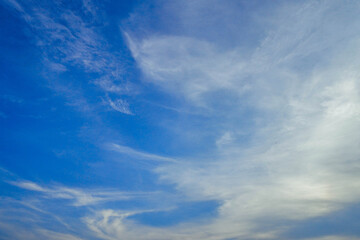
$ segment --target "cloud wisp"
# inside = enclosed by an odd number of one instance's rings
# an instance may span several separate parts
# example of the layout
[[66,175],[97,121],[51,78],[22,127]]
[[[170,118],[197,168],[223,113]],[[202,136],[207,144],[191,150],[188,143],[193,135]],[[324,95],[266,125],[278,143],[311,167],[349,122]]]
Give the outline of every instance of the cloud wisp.
[[[14,180],[5,180],[5,182],[20,189],[30,192],[30,194],[26,194],[20,199],[10,197],[4,198],[0,198],[0,218],[2,223],[0,225],[0,231],[4,239],[19,239],[23,238],[30,239],[72,239],[76,240],[81,239],[112,239],[110,233],[99,234],[99,230],[103,227],[108,230],[112,228],[106,225],[113,222],[113,217],[115,222],[119,222],[118,218],[123,219],[138,214],[156,211],[166,211],[166,209],[123,210],[119,210],[111,208],[115,203],[124,202],[138,201],[142,199],[150,199],[159,197],[159,192],[126,192],[108,188],[86,189],[54,185],[44,186],[31,181],[18,179]],[[52,226],[56,226],[56,231],[52,230]],[[70,210],[73,214],[65,214]],[[80,210],[81,216],[76,216]],[[100,219],[102,215],[106,219]],[[11,178],[17,177],[12,175]]]
[[29,181],[10,181],[9,183],[20,188],[41,193],[45,195],[47,198],[54,199],[61,199],[70,200],[73,206],[89,206],[111,201],[113,202],[116,201],[127,200],[141,197],[141,195],[149,195],[149,193],[138,193],[122,192],[113,190],[99,189],[88,190],[72,188],[58,186],[49,188],[47,187],[43,187],[33,182]]
[[[13,0],[9,1],[3,1],[5,5],[11,8],[23,19],[34,34],[32,36],[37,47],[41,50],[45,75],[53,74],[52,75],[58,76],[62,73],[82,72],[87,75],[87,82],[94,84],[106,94],[113,94],[118,96],[125,95],[132,95],[134,91],[130,86],[131,84],[124,78],[124,66],[120,53],[110,50],[111,44],[102,36],[107,20],[105,16],[95,4],[93,1],[76,1],[80,8],[74,8],[71,3],[67,6],[61,3],[53,3],[47,6],[45,2],[39,2],[39,4],[33,4],[33,1],[22,1]],[[62,93],[65,91],[65,96],[70,91],[72,95],[79,95],[70,87],[63,83],[62,84],[50,79],[48,85],[56,91]],[[125,100],[119,100],[115,101],[108,101],[107,104],[113,109],[119,112],[127,114],[131,113]],[[86,99],[81,100],[81,95],[76,99],[70,98],[68,99],[75,104],[90,108],[84,103]]]
[[150,160],[151,161],[166,162],[175,163],[179,161],[177,159],[162,156],[145,152],[139,151],[129,147],[113,143],[109,144],[108,143],[108,148],[111,150],[127,155],[136,159]]
[[116,111],[126,114],[130,115],[134,115],[133,114],[129,108],[129,104],[125,101],[121,99],[111,100],[110,98],[108,101],[111,108]]

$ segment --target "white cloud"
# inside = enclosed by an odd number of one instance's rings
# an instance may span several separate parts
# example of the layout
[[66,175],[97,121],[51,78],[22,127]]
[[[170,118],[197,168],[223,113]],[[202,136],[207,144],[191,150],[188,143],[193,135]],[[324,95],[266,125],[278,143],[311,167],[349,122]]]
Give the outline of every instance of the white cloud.
[[220,147],[224,145],[230,144],[234,139],[231,133],[227,131],[228,132],[226,132],[217,140],[216,141],[216,145]]
[[244,91],[248,88],[247,83],[243,81],[233,84],[243,74],[242,71],[245,65],[239,56],[239,52],[236,50],[224,53],[216,49],[214,45],[209,42],[188,37],[174,36],[154,36],[138,41],[132,39],[129,34],[125,34],[128,40],[130,48],[134,57],[137,61],[143,72],[147,74],[150,80],[175,94],[181,94],[200,105],[204,104],[202,97],[204,93],[224,89],[236,88],[239,92]]
[[47,189],[42,187],[35,183],[28,181],[19,181],[21,182],[15,181],[11,181],[10,184],[17,186],[24,189],[35,191],[43,192],[50,191]]
[[[62,73],[71,70],[75,68],[87,74],[91,73],[93,76],[89,79],[89,83],[96,84],[102,91],[121,95],[125,94],[129,95],[133,94],[133,89],[124,77],[124,71],[120,52],[110,51],[111,44],[102,35],[102,30],[106,25],[107,20],[101,10],[90,0],[78,1],[80,8],[73,8],[53,2],[51,7],[43,5],[43,3],[35,4],[31,1],[26,1],[6,0],[5,4],[17,10],[17,15],[24,19],[33,34],[32,37],[37,46],[41,51],[44,70],[47,79],[52,78],[49,73]],[[56,87],[56,81],[49,81],[49,85],[53,90],[58,91]],[[114,107],[117,109],[126,109],[123,107]],[[123,112],[129,114],[129,110],[123,110]],[[67,83],[67,87],[71,88]]]
[[[229,234],[227,230],[229,222],[221,224],[216,223],[212,224],[195,223],[184,223],[173,227],[157,228],[141,225],[127,218],[129,217],[149,211],[116,211],[109,209],[95,212],[95,213],[84,218],[84,221],[92,231],[96,233],[97,237],[104,239],[113,240],[121,238],[125,238],[130,240],[155,239],[172,239],[176,240],[185,239],[211,239],[209,240],[226,239],[236,237],[242,238],[249,237],[246,232],[252,227],[246,224],[237,225],[237,235]],[[256,239],[273,239],[276,235],[276,231],[270,231],[267,233],[255,233],[250,236]]]
[[48,230],[43,229],[39,229],[38,231],[41,236],[45,239],[45,238],[51,240],[65,240],[63,239],[72,240],[81,240],[84,238],[80,238],[76,236],[69,234],[65,233],[61,233]]
[[[186,34],[177,33],[174,25],[169,32],[138,37],[135,31],[126,33],[128,44],[134,58],[147,80],[170,95],[185,98],[189,106],[202,107],[207,113],[207,120],[189,130],[206,130],[216,133],[211,141],[217,146],[215,151],[182,161],[145,152],[117,144],[109,144],[109,149],[133,158],[170,163],[157,166],[156,172],[163,183],[172,184],[183,199],[195,201],[216,200],[221,204],[217,216],[202,222],[187,222],[166,228],[158,228],[142,225],[128,218],[142,211],[120,211],[112,209],[97,209],[88,213],[82,220],[100,239],[224,239],[229,238],[248,239],[279,239],[282,232],[289,230],[287,223],[292,220],[303,220],[328,214],[360,200],[359,156],[360,130],[360,33],[359,3],[351,2],[322,1],[299,3],[283,3],[273,16],[265,16],[267,28],[246,51],[234,43],[246,37],[247,31],[239,33],[229,46],[222,46],[219,38],[201,32],[201,22],[196,13],[204,8],[215,12],[220,4],[222,11],[215,17],[234,26],[242,24],[220,14],[232,12],[234,5],[215,1],[213,5],[198,1],[176,9],[178,16],[187,16],[186,23],[196,23],[198,34],[194,29]],[[117,76],[117,67],[109,64],[114,57],[109,57],[101,44],[95,31],[86,27],[80,18],[69,11],[63,16],[69,27],[62,26],[43,13],[38,13],[37,17],[51,38],[48,43],[57,40],[66,42],[65,46],[60,46],[58,50],[65,54],[65,62],[83,67],[90,72],[110,71],[98,85],[110,92],[120,92],[119,86],[110,80],[112,75]],[[29,181],[12,181],[13,185],[43,194],[46,198],[71,200],[73,206],[90,206],[103,202],[137,198],[141,195],[110,190],[82,189],[55,186],[45,187]],[[239,121],[231,123],[221,116],[236,116],[240,119],[248,118],[257,125],[252,128],[249,143],[241,145],[235,136],[248,128]],[[108,103],[114,110],[127,114],[131,114],[126,101],[109,99]],[[242,115],[244,107],[255,111],[254,115]],[[315,239],[327,240],[346,238],[339,236],[329,236]],[[221,28],[227,26],[214,25],[214,32],[223,32]],[[270,228],[263,228],[262,222],[270,220]],[[224,107],[218,103],[226,100],[231,103]],[[94,12],[91,5],[83,5],[90,12]],[[67,33],[72,30],[76,31],[75,36]],[[68,43],[64,36],[69,36],[72,40]],[[55,238],[67,237],[55,233]],[[257,27],[256,23],[247,28]]]
[[61,240],[65,239],[74,240],[80,240],[84,239],[73,234],[65,233],[58,232],[49,230],[44,228],[40,228],[30,229],[23,226],[15,226],[8,223],[3,222],[1,223],[0,224],[0,231],[5,235],[2,235],[2,239],[7,240],[19,240],[23,239],[34,240],[40,240],[44,239],[49,240]]
[[133,114],[129,108],[129,105],[125,100],[121,99],[111,100],[109,97],[108,101],[110,106],[113,110],[126,114],[130,115],[134,115]]
[[[242,132],[245,126],[228,125],[217,118],[216,114],[241,114],[241,107],[250,107],[256,112],[253,122],[257,121],[256,129],[251,133],[252,139],[249,145],[224,144],[232,139],[227,132],[217,140],[218,155],[205,158],[158,167],[157,171],[163,182],[176,184],[178,190],[192,200],[205,200],[214,199],[222,202],[218,216],[211,225],[211,234],[233,237],[240,236],[254,238],[255,230],[263,234],[285,230],[286,226],[276,226],[269,232],[261,227],[260,219],[301,220],[328,214],[360,199],[360,179],[358,175],[360,151],[358,147],[360,140],[359,132],[360,86],[360,61],[358,50],[360,45],[358,32],[360,20],[357,16],[358,4],[354,2],[344,4],[333,1],[295,4],[286,3],[268,20],[270,27],[260,44],[252,49],[252,54],[242,54],[241,45],[232,48],[217,45],[217,39],[199,39],[195,37],[172,34],[154,34],[137,39],[133,33],[128,33],[129,47],[140,68],[147,76],[146,80],[158,85],[169,94],[182,96],[189,100],[189,105],[206,106],[222,128],[211,122],[206,126],[217,132],[224,128]],[[244,105],[218,109],[211,100],[219,98],[218,92],[224,89],[233,93]],[[188,9],[181,9],[179,14],[183,16]],[[198,226],[198,231],[202,231],[204,226]],[[232,98],[223,94],[222,98]]]
[[112,144],[108,144],[109,149],[132,157],[135,158],[147,160],[157,161],[164,162],[170,162],[174,163],[175,162],[179,162],[175,159],[158,155],[144,152],[133,149],[129,147],[113,143]]
[[72,188],[61,186],[43,187],[33,182],[27,181],[23,181],[20,180],[16,181],[9,181],[9,183],[16,186],[27,190],[39,192],[43,193],[47,198],[54,199],[62,199],[71,200],[73,206],[84,206],[95,205],[101,203],[112,201],[116,201],[127,200],[134,198],[138,198],[146,196],[152,193],[128,192],[124,192],[112,189],[84,189]]

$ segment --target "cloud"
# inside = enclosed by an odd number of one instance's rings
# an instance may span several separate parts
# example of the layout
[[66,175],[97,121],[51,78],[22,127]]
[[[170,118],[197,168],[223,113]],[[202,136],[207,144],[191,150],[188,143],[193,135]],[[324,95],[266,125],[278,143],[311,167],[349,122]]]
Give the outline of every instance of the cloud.
[[[211,128],[215,133],[225,128],[240,133],[248,126],[222,121],[218,116],[239,115],[248,107],[254,111],[251,121],[257,123],[251,131],[251,141],[244,145],[228,133],[216,140],[218,150],[214,156],[157,167],[157,172],[164,183],[173,183],[179,192],[194,200],[217,200],[223,203],[219,210],[219,217],[213,220],[211,234],[215,236],[224,236],[256,239],[255,232],[273,238],[289,226],[275,223],[269,231],[262,224],[262,220],[271,218],[280,221],[302,220],[325,215],[343,208],[349,203],[357,203],[360,198],[359,186],[360,180],[355,169],[359,169],[359,119],[360,99],[359,72],[360,60],[357,53],[359,48],[358,34],[353,33],[359,29],[359,19],[355,13],[359,6],[353,2],[346,5],[330,1],[326,2],[287,3],[277,7],[276,14],[268,19],[270,26],[257,46],[245,53],[240,46],[219,46],[217,39],[176,35],[176,32],[151,34],[136,38],[136,33],[127,33],[129,48],[148,81],[162,88],[166,93],[187,99],[189,105],[205,107],[209,115],[209,121],[204,123],[203,129]],[[234,104],[241,101],[242,105],[220,105],[214,100],[230,99]],[[186,15],[190,9],[180,9],[178,15]],[[204,226],[198,226],[198,231],[202,231]],[[338,15],[331,14],[335,8]]]
[[[187,221],[165,228],[146,226],[130,218],[146,211],[156,211],[150,207],[146,210],[127,210],[103,205],[110,201],[137,200],[151,193],[122,192],[112,189],[83,189],[55,185],[45,186],[24,180],[9,181],[13,185],[40,195],[40,201],[63,200],[72,202],[67,207],[88,207],[81,215],[82,223],[100,239],[281,239],[284,232],[289,231],[296,222],[330,214],[360,201],[359,150],[360,136],[360,52],[360,31],[359,5],[354,2],[319,1],[275,3],[259,22],[252,20],[268,9],[249,9],[248,22],[235,21],[230,17],[243,9],[231,1],[170,2],[161,1],[156,4],[159,16],[154,16],[153,22],[172,23],[153,32],[137,33],[142,26],[134,26],[124,32],[132,55],[144,76],[143,80],[160,89],[169,96],[186,100],[182,104],[205,113],[201,116],[188,114],[176,125],[166,126],[182,135],[191,134],[197,138],[187,138],[195,150],[205,145],[203,152],[180,161],[174,158],[157,155],[114,143],[108,144],[108,149],[135,159],[160,162],[155,168],[161,186],[173,188],[163,195],[175,192],[181,201],[217,201],[220,205],[215,216],[205,220]],[[100,75],[95,83],[107,92],[120,94],[123,90],[120,78],[121,67],[116,63],[117,57],[109,53],[106,42],[91,24],[95,20],[95,6],[88,1],[84,1],[82,6],[93,18],[86,20],[68,8],[60,15],[38,8],[30,9],[14,1],[11,5],[32,17],[26,19],[43,38],[37,43],[47,50],[44,56],[59,71],[76,66],[87,72]],[[108,98],[107,102],[114,110],[127,114],[132,114],[126,101],[120,98]],[[77,237],[66,233],[54,233],[42,230],[36,234],[51,235],[56,239]],[[202,19],[214,15],[212,30]],[[348,239],[338,234],[314,239]],[[184,130],[174,129],[185,125],[184,118],[192,123]],[[261,29],[261,34],[251,35],[252,29]],[[142,18],[141,14],[134,13],[131,18]],[[179,156],[184,151],[179,143]],[[140,20],[134,23],[142,25],[145,21]],[[248,34],[253,37],[243,42]],[[59,61],[53,56],[64,56]],[[167,202],[166,196],[158,202]],[[172,15],[174,21],[166,21]],[[240,24],[248,27],[236,28]],[[79,221],[79,215],[72,218]],[[231,26],[231,30],[222,30]]]
[[28,229],[20,227],[19,226],[15,227],[9,224],[5,223],[0,223],[0,230],[4,235],[2,236],[4,240],[16,239],[16,240],[20,239],[39,240],[45,239],[52,240],[61,240],[65,239],[74,240],[81,240],[84,238],[80,238],[75,235],[67,233],[63,233],[49,230],[40,228],[32,229]]
[[18,11],[22,13],[24,13],[24,10],[20,4],[15,0],[3,0],[2,3],[4,3]]
[[353,236],[355,237],[347,236],[325,236],[325,237],[309,238],[303,240],[356,240],[360,239],[360,238]]
[[109,97],[108,101],[111,108],[116,111],[129,115],[133,115],[129,108],[129,105],[125,100],[121,99],[111,100]]
[[216,141],[216,145],[218,146],[222,146],[228,144],[230,144],[234,139],[231,133],[230,132],[226,132],[217,140]]
[[139,151],[126,146],[118,145],[120,144],[110,143],[112,144],[108,144],[109,149],[129,156],[134,158],[148,160],[164,162],[170,162],[175,163],[173,162],[178,162],[178,160],[171,158],[153,154]]
[[44,236],[42,237],[51,240],[61,240],[65,239],[72,240],[82,240],[82,238],[77,237],[73,235],[65,233],[60,233],[52,231],[41,229],[38,230],[38,231],[40,235]]
[[[110,202],[127,201],[125,200],[138,201],[142,199],[154,197],[158,198],[158,193],[152,192],[130,192],[132,193],[121,192],[111,189],[88,189],[72,188],[60,186],[40,186],[39,184],[29,181],[18,180],[7,182],[22,189],[41,193],[41,195],[33,194],[24,195],[20,200],[10,197],[4,198],[0,198],[0,206],[1,218],[0,231],[4,239],[88,239],[117,239],[125,234],[131,239],[137,239],[138,233],[127,230],[125,226],[138,225],[133,221],[126,218],[139,214],[160,211],[166,211],[169,209],[122,210],[108,209],[104,203]],[[76,215],[78,207],[85,207],[80,216]],[[61,201],[57,201],[51,202],[54,200],[70,200],[73,204],[67,204]],[[152,230],[145,227],[144,234],[147,232],[151,235],[156,236],[150,232]],[[75,214],[69,215],[68,210]],[[51,228],[55,226],[56,232]],[[146,235],[142,236],[145,240]]]
[[200,105],[204,104],[202,96],[208,92],[224,89],[235,88],[240,92],[246,90],[247,86],[246,82],[239,82],[235,85],[233,84],[242,72],[244,65],[236,50],[225,52],[220,51],[210,42],[187,37],[177,36],[153,36],[138,41],[131,38],[129,34],[126,34],[130,48],[134,57],[137,61],[143,72],[149,76],[149,80],[173,93],[182,95]]
[[[87,224],[88,228],[92,230],[99,238],[104,239],[112,240],[113,239],[117,239],[120,237],[125,237],[128,239],[135,239],[133,234],[127,230],[128,227],[125,221],[126,218],[137,213],[135,212],[129,212],[115,211],[110,209],[108,210],[102,210],[97,212],[93,215],[84,218],[84,222]],[[137,235],[138,239],[142,239],[142,232],[138,232]]]
[[[103,37],[102,32],[106,27],[108,21],[100,8],[90,0],[82,1],[77,1],[79,8],[75,8],[71,5],[67,6],[59,3],[52,3],[48,6],[42,2],[35,4],[31,1],[27,1],[5,0],[6,5],[11,7],[17,10],[17,16],[23,19],[32,33],[32,38],[41,53],[44,74],[49,81],[49,87],[58,92],[56,81],[50,78],[55,74],[58,78],[60,74],[68,72],[79,72],[87,75],[88,83],[95,84],[99,89],[106,93],[110,93],[118,95],[131,95],[135,91],[124,77],[125,75],[122,53],[111,50],[112,44]],[[62,89],[58,90],[61,94]],[[69,85],[69,89],[73,88]]]
[[73,206],[88,206],[111,201],[115,201],[128,200],[134,198],[139,198],[148,194],[149,193],[124,192],[108,189],[82,189],[72,188],[60,186],[47,187],[43,187],[33,182],[27,181],[17,180],[19,181],[9,181],[9,183],[15,186],[28,190],[43,193],[47,198],[54,199],[60,199],[71,200]]
[[[207,225],[202,223],[196,223],[196,225],[189,223],[180,224],[174,227],[161,228],[157,228],[141,225],[129,219],[129,217],[149,211],[116,211],[109,209],[106,210],[98,211],[95,214],[87,216],[84,220],[90,229],[96,233],[98,238],[112,240],[122,238],[138,240],[137,239],[182,239],[208,239],[212,240],[221,239],[228,239],[235,237],[223,230],[227,229],[226,225],[220,226],[217,224],[211,224]],[[261,233],[255,233],[251,236],[255,239],[273,239],[277,232],[269,233],[265,234]],[[249,226],[238,226],[240,232]],[[238,233],[237,237],[241,238],[247,236]]]
[[35,183],[28,181],[19,181],[21,182],[13,181],[9,182],[9,183],[18,187],[29,190],[41,192],[45,192],[50,191],[47,189],[42,187]]

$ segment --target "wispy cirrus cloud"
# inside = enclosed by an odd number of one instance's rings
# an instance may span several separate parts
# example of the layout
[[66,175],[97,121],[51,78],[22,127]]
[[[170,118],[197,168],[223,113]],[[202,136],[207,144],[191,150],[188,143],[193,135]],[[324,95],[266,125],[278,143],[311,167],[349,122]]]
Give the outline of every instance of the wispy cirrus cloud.
[[[154,193],[124,192],[113,189],[87,189],[57,185],[41,185],[34,182],[21,180],[9,181],[12,185],[32,193],[43,205],[51,201],[65,201],[61,206],[67,209],[86,209],[80,215],[70,217],[74,222],[81,221],[82,227],[76,229],[81,236],[88,236],[82,231],[90,229],[90,239],[287,239],[294,226],[315,218],[324,217],[360,202],[359,151],[360,135],[360,57],[360,20],[358,13],[360,6],[354,0],[343,3],[335,1],[277,2],[268,9],[239,4],[235,1],[157,1],[152,21],[162,26],[152,33],[154,29],[144,30],[144,8],[132,14],[124,34],[133,57],[144,76],[143,82],[161,90],[166,95],[180,100],[181,104],[204,114],[199,115],[180,112],[175,125],[169,124],[165,129],[179,133],[171,143],[177,147],[179,156],[184,156],[181,142],[177,138],[186,139],[195,150],[201,149],[201,153],[179,159],[150,153],[127,146],[111,143],[107,145],[108,150],[134,159],[158,162],[148,170],[156,174],[159,186],[163,189],[161,196],[146,202],[145,206],[128,208],[120,204],[115,206],[107,203],[131,200],[135,202]],[[43,56],[59,72],[75,66],[100,76],[94,82],[108,93],[123,94],[123,82],[117,82],[121,69],[100,33],[91,23],[96,20],[95,7],[90,1],[84,1],[82,5],[87,15],[87,19],[68,8],[61,14],[39,8],[30,10],[24,2],[6,1],[20,12],[28,14],[27,22],[45,38],[37,43],[45,49],[52,47]],[[218,203],[214,210],[216,214],[198,219],[183,220],[169,227],[154,227],[133,217],[158,211],[153,202],[167,203],[189,202],[214,201]],[[307,240],[358,239],[350,232],[332,232],[320,236],[296,238]],[[121,98],[107,97],[107,103],[113,110],[126,114],[132,114],[126,101]],[[35,230],[34,236],[75,239],[74,230],[53,233],[46,230]],[[237,15],[246,15],[244,24],[240,24]],[[173,193],[178,201],[168,200]],[[35,212],[42,208],[31,205]],[[250,29],[261,32],[255,34]]]
[[113,110],[126,114],[130,115],[134,115],[133,114],[129,108],[129,105],[125,100],[121,99],[111,100],[109,97],[108,101],[110,106]]
[[[102,35],[107,20],[98,7],[91,1],[78,1],[79,8],[74,8],[71,4],[67,6],[59,2],[46,6],[45,1],[38,4],[32,4],[34,1],[20,1],[12,0],[10,1],[5,1],[6,5],[15,9],[17,14],[23,19],[34,34],[33,35],[36,45],[41,50],[42,56],[42,63],[44,67],[44,72],[58,74],[75,71],[81,72],[88,75],[88,83],[97,85],[103,92],[118,95],[131,95],[136,91],[124,76],[124,66],[120,52],[110,51],[111,45]],[[49,86],[58,92],[62,93],[65,85],[61,86],[55,81],[49,81]],[[108,101],[108,105],[113,108],[114,104]],[[72,86],[68,87],[67,91],[72,91]],[[127,114],[131,111],[127,110]],[[80,91],[80,89],[74,91]]]
[[[146,212],[159,211],[164,211],[167,209],[121,210],[108,208],[114,204],[123,201],[139,201],[142,199],[147,199],[158,198],[159,192],[123,192],[115,189],[103,188],[91,189],[77,188],[55,185],[40,185],[34,182],[20,179],[14,180],[5,180],[5,182],[22,190],[29,191],[30,194],[25,194],[19,199],[10,197],[4,198],[0,198],[0,231],[4,239],[79,239],[110,239],[111,234],[107,233],[100,235],[98,229],[105,228],[109,231],[108,223],[119,222],[116,218],[120,217],[124,218],[139,214]],[[101,213],[107,218],[97,222]],[[73,212],[75,216],[66,214],[67,210]],[[17,178],[16,175],[11,174],[7,177],[13,178]],[[82,213],[79,217],[76,215],[80,208]],[[55,225],[56,231],[51,228]],[[101,225],[96,226],[95,222]]]
[[136,193],[124,192],[108,189],[87,189],[89,190],[72,188],[60,186],[47,187],[43,187],[33,182],[29,181],[23,181],[10,181],[9,183],[13,185],[24,189],[41,193],[47,198],[60,199],[64,199],[72,201],[72,206],[86,206],[93,205],[105,202],[114,201],[128,200],[134,198],[138,198],[142,195],[148,195],[148,193]]
[[139,151],[129,147],[113,143],[107,145],[109,149],[129,156],[135,158],[139,159],[155,161],[164,162],[170,162],[174,163],[179,161],[173,158],[167,157],[166,157],[150,153]]
[[8,224],[4,223],[0,223],[0,231],[5,231],[5,234],[1,237],[5,240],[16,239],[25,239],[34,240],[39,239],[60,240],[64,239],[75,240],[82,240],[83,238],[78,237],[75,235],[67,233],[63,233],[44,229],[39,228],[37,229],[22,229],[18,227],[15,228],[13,225]]
[[[271,25],[265,37],[252,50],[252,54],[242,52],[241,46],[219,46],[216,38],[199,38],[173,34],[151,35],[140,38],[130,37],[137,33],[128,33],[129,47],[143,72],[148,76],[147,80],[160,87],[166,92],[175,95],[180,95],[189,100],[189,104],[207,108],[210,116],[206,127],[219,132],[217,115],[240,115],[247,106],[254,110],[253,120],[257,127],[251,130],[251,142],[245,147],[241,146],[236,134],[230,134],[244,131],[247,126],[236,125],[231,122],[221,122],[221,129],[228,129],[213,141],[218,143],[218,155],[205,159],[158,167],[157,171],[163,182],[176,184],[178,190],[193,200],[215,199],[223,203],[219,210],[219,217],[213,220],[211,234],[222,240],[227,233],[231,237],[259,239],[254,232],[262,232],[265,238],[275,238],[290,227],[282,224],[265,231],[260,219],[293,220],[297,221],[325,215],[359,201],[359,179],[355,169],[359,169],[358,156],[359,129],[360,89],[358,81],[360,60],[351,51],[358,48],[358,36],[353,30],[359,28],[359,19],[354,20],[355,12],[349,9],[360,7],[353,2],[345,6],[332,2],[293,3],[285,4],[275,11],[277,15],[269,18]],[[233,105],[221,105],[211,100],[219,98],[246,104]],[[184,8],[179,14],[188,14],[191,3],[188,8]],[[337,8],[337,16],[330,14]],[[168,4],[166,10],[171,9],[172,4]],[[199,225],[199,231],[207,228]],[[197,22],[196,14],[192,21]]]

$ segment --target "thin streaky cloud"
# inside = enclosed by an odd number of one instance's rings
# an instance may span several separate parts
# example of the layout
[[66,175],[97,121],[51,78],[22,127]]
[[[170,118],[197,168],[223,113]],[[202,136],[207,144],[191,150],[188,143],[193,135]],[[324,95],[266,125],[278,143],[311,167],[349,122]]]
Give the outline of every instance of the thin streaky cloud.
[[137,198],[146,197],[150,195],[156,194],[156,192],[129,192],[119,191],[115,189],[88,189],[72,188],[61,186],[57,186],[43,187],[33,182],[27,181],[17,180],[19,181],[8,181],[8,183],[21,188],[32,191],[39,192],[43,193],[47,198],[58,199],[71,200],[73,206],[87,206],[94,205],[106,202],[110,202],[127,200]]
[[109,97],[108,102],[110,107],[114,110],[118,112],[123,113],[129,115],[134,115],[129,108],[129,104],[124,100],[123,99],[119,99],[111,100]]
[[173,158],[166,157],[158,155],[140,151],[134,149],[129,147],[113,143],[111,143],[107,145],[109,149],[129,156],[135,158],[147,160],[157,161],[164,162],[170,162],[174,163],[178,162],[178,160]]

